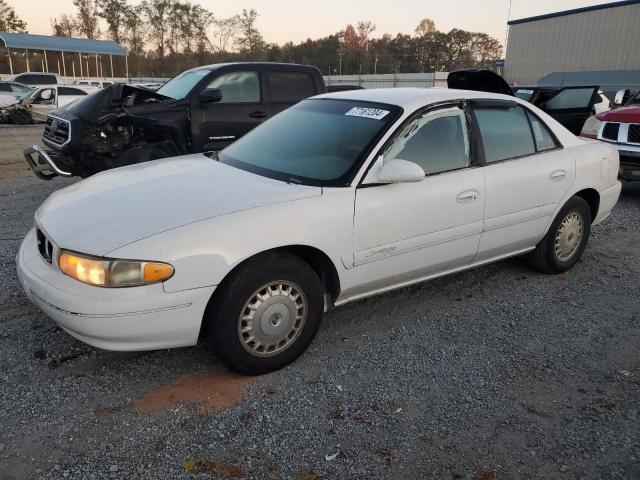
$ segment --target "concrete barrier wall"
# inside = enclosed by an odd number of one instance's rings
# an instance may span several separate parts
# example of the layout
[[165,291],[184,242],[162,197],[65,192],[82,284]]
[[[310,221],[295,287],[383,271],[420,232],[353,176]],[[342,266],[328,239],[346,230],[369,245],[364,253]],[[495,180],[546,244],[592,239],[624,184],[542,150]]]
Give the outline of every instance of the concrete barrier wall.
[[435,73],[413,73],[354,75],[333,75],[324,77],[327,85],[357,85],[366,88],[384,88],[407,87],[421,87],[425,88],[434,87],[446,87],[446,80],[448,76],[448,72],[437,72]]

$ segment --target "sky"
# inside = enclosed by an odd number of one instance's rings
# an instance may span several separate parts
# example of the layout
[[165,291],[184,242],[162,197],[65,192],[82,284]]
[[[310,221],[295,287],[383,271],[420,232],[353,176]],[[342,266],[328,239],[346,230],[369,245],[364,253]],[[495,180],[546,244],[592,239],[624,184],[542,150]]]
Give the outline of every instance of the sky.
[[[311,38],[315,39],[337,32],[350,23],[354,24],[361,20],[371,20],[377,27],[373,37],[380,36],[384,33],[412,33],[421,18],[428,17],[434,20],[438,29],[444,32],[454,28],[487,33],[504,43],[509,9],[509,0],[343,0],[248,0],[237,2],[214,0],[190,0],[210,10],[219,18],[231,16],[244,8],[257,10],[260,16],[257,25],[266,41],[281,44],[291,40],[295,43]],[[29,33],[51,34],[50,18],[75,11],[71,0],[7,0],[21,18],[27,22]],[[513,0],[509,19],[516,19],[609,2],[604,1],[563,0]]]

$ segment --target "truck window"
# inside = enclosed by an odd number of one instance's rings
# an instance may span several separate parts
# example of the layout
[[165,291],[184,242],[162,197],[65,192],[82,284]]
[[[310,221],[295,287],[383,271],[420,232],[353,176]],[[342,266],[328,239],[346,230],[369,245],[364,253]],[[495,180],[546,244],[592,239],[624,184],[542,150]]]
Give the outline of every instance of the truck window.
[[86,94],[88,93],[83,90],[75,88],[69,87],[58,87],[58,91],[59,95],[64,96],[81,96],[88,95]]
[[305,98],[313,96],[317,93],[312,77],[308,72],[285,71],[271,71],[269,75],[272,99],[273,102],[297,102]]
[[259,76],[257,72],[253,71],[244,71],[240,72],[232,72],[224,74],[216,78],[209,84],[207,88],[217,88],[221,90],[222,94],[222,100],[218,103],[259,103],[261,99]]

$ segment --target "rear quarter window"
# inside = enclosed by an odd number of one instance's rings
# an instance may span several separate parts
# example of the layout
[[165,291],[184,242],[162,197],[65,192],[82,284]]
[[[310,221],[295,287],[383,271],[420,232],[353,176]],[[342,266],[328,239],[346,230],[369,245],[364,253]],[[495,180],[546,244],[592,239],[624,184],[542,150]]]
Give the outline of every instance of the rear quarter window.
[[297,102],[303,99],[313,96],[317,93],[312,75],[306,72],[286,71],[272,71],[268,73],[270,81],[272,101],[275,103],[282,102]]

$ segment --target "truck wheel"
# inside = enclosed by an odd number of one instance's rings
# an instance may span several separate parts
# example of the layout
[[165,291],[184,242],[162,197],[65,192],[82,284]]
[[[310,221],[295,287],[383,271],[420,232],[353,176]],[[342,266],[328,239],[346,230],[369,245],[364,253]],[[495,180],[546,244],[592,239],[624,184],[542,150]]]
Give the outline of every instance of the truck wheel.
[[264,374],[281,368],[292,362],[305,351],[317,332],[323,313],[323,290],[317,274],[309,265],[293,255],[286,253],[267,253],[250,260],[236,270],[221,284],[208,308],[204,318],[207,344],[230,369],[242,374],[251,375]]
[[591,224],[591,213],[589,205],[583,198],[574,196],[562,208],[553,222],[548,232],[529,256],[530,263],[536,268],[546,273],[555,274],[567,271],[573,267],[581,257],[588,242]]

